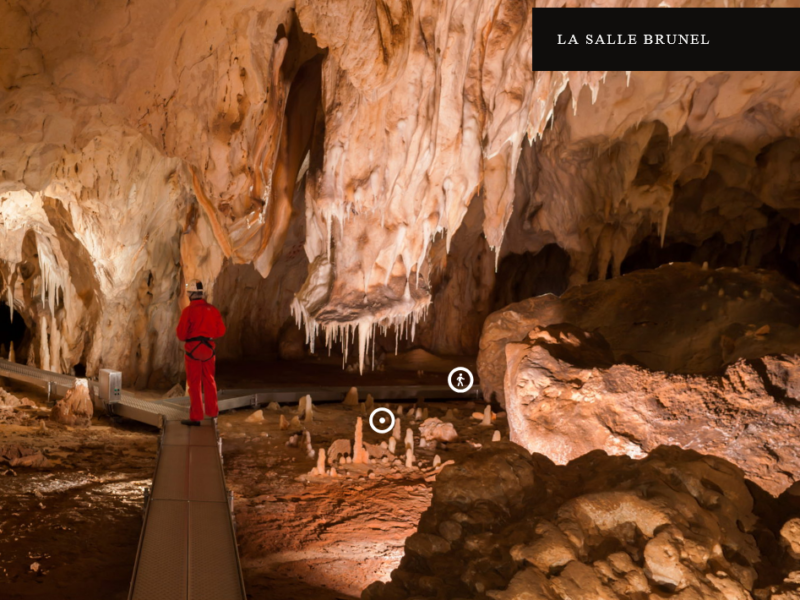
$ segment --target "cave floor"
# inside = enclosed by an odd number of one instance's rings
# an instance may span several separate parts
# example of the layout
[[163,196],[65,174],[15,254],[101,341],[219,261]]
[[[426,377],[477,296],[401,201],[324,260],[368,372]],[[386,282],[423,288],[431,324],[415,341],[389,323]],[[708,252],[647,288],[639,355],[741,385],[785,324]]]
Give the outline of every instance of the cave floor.
[[[223,414],[219,420],[227,484],[233,492],[238,543],[248,597],[327,600],[357,598],[363,588],[376,579],[386,580],[402,558],[404,539],[415,530],[421,514],[430,504],[432,451],[417,449],[420,469],[382,468],[370,479],[367,472],[344,468],[338,478],[306,476],[316,463],[301,447],[286,447],[292,431],[279,430],[280,412],[289,420],[297,408],[287,406],[278,411],[263,410],[264,421],[246,421],[252,410],[244,409]],[[38,402],[39,409],[26,409],[23,424],[2,424],[2,447],[16,444],[41,451],[52,465],[41,468],[0,466],[0,583],[4,598],[126,599],[140,531],[144,490],[151,484],[157,446],[156,429],[125,421],[117,423],[104,416],[95,417],[92,428],[70,428],[48,422],[44,399],[31,388],[11,385],[5,389]],[[507,422],[500,417],[493,427],[481,427],[471,415],[483,407],[466,401],[426,402],[430,417],[442,418],[448,408],[458,409],[454,423],[461,439],[435,451],[443,461],[456,460],[479,444],[489,444],[495,428],[507,439]],[[314,422],[308,426],[314,448],[327,447],[336,439],[353,437],[358,408],[335,403],[316,406]],[[376,434],[365,426],[365,442],[377,444],[390,436]]]

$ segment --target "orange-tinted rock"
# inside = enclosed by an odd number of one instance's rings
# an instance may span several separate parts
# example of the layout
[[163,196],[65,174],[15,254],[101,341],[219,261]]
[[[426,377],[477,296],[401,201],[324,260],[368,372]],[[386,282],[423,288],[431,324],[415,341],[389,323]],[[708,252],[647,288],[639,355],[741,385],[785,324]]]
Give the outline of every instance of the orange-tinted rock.
[[88,381],[84,379],[78,379],[72,389],[68,390],[64,398],[58,401],[51,411],[50,419],[59,423],[70,426],[90,426],[93,413],[93,406],[88,387]]
[[[491,598],[495,600],[617,600],[661,597],[667,590],[687,598],[718,600],[752,599],[758,568],[779,554],[763,555],[755,537],[764,533],[754,511],[754,500],[740,470],[724,460],[674,448],[660,448],[641,462],[597,452],[560,467],[541,456],[529,456],[515,444],[502,443],[480,451],[442,471],[435,484],[430,508],[421,516],[418,531],[406,541],[405,556],[388,583],[375,582],[361,595],[364,600],[401,600],[425,597],[460,598]],[[787,575],[791,566],[771,563],[775,574]],[[443,532],[457,528],[458,534],[442,539]],[[438,596],[430,591],[433,580]]]
[[562,465],[594,450],[640,458],[661,445],[674,445],[727,459],[742,469],[749,478],[776,496],[800,478],[800,450],[795,442],[800,434],[800,403],[790,397],[791,381],[775,374],[800,373],[800,355],[782,355],[749,360],[741,359],[714,376],[667,373],[627,364],[614,364],[608,346],[601,337],[565,324],[533,329],[526,341],[507,345],[506,402],[511,440]]

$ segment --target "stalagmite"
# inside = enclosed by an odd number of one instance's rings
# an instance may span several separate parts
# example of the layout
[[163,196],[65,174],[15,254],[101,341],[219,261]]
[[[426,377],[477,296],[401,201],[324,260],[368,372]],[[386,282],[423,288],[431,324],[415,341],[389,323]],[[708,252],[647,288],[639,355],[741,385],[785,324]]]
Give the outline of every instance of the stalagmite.
[[407,448],[406,451],[406,457],[405,464],[406,468],[413,468],[413,464],[415,459],[414,454],[413,447],[411,448]]
[[427,446],[427,444],[425,438],[420,438],[419,447],[420,448],[426,448]]
[[362,415],[366,415],[368,411],[367,410],[365,403],[359,403],[359,410]]
[[264,421],[263,410],[260,409],[255,411],[245,419],[245,422],[255,423]]
[[281,408],[279,403],[273,401],[272,403],[271,401],[267,407],[267,410],[274,411],[280,410],[280,408]]
[[395,454],[396,454],[396,445],[397,441],[395,437],[390,437],[388,443],[388,449],[390,453]]
[[305,395],[301,401],[305,400],[304,401],[304,419],[307,424],[313,422],[313,408],[312,397],[309,395]]
[[484,411],[483,415],[483,419],[480,425],[483,426],[492,426],[492,415],[491,406],[487,405]]
[[371,394],[367,394],[365,405],[365,406],[367,413],[372,413],[375,407],[374,404],[374,399]]
[[438,467],[441,463],[441,459],[439,455],[438,454],[434,456],[433,462],[432,464],[434,468]]
[[288,447],[297,447],[299,438],[299,434],[292,434],[285,444],[287,448]]
[[[315,454],[311,441],[311,434],[307,431],[303,431],[303,438],[306,452],[309,458],[314,458]],[[322,448],[319,449],[324,452]]]
[[400,441],[401,437],[401,420],[398,416],[395,420],[395,422],[392,433],[392,436],[396,441]]
[[356,387],[351,387],[347,393],[343,402],[344,406],[355,406],[359,403],[358,400],[358,392]]
[[76,379],[72,388],[68,390],[63,399],[59,400],[51,411],[50,416],[51,420],[70,426],[90,426],[93,413],[93,406],[90,395],[89,388],[89,382],[85,379]]
[[401,417],[403,416],[403,409],[402,405],[398,405],[396,411],[396,416]]
[[289,422],[288,422],[283,414],[280,415],[279,426],[280,430],[287,430],[289,427]]
[[498,442],[502,439],[500,431],[496,430],[493,432],[492,442]]
[[317,454],[317,469],[319,473],[324,475],[326,471],[325,461],[326,459],[326,453],[324,447],[320,447]]
[[8,360],[11,362],[16,362],[14,345],[13,341],[11,341],[8,356]]
[[417,407],[414,414],[414,420],[418,421],[423,419],[423,412],[421,408]]
[[429,417],[429,411],[427,407],[425,407],[422,412],[421,420],[427,420]]
[[443,419],[445,421],[453,421],[455,418],[454,414],[452,409],[448,409]]
[[330,477],[337,477],[338,475],[338,473],[336,469],[332,467],[329,472]]
[[411,428],[407,428],[404,442],[405,448],[410,448],[413,452],[414,446],[414,442],[413,431]]
[[362,464],[366,462],[366,454],[363,445],[363,422],[361,417],[358,417],[356,422],[354,447],[353,454],[353,464]]
[[293,416],[289,424],[289,428],[294,430],[296,429],[300,429],[302,428],[302,424],[301,424],[299,419],[296,415],[294,416]]

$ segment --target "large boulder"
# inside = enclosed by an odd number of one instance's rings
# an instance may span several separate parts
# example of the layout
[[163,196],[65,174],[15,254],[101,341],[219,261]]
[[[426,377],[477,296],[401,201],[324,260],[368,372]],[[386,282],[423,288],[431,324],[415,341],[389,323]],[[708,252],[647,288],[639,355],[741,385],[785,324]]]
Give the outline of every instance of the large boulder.
[[768,567],[774,580],[781,581],[797,564],[781,562],[780,548],[760,549],[756,541],[775,534],[766,530],[754,511],[754,501],[740,469],[724,460],[674,448],[660,448],[641,461],[596,452],[560,467],[540,455],[530,456],[512,443],[501,443],[476,453],[442,472],[435,484],[431,506],[421,517],[418,531],[407,540],[404,557],[388,583],[375,582],[361,595],[364,600],[393,600],[433,598],[516,600],[610,600],[672,597],[720,600],[771,598],[770,590],[755,590],[759,570]]
[[775,272],[748,268],[707,270],[691,263],[675,263],[652,270],[641,270],[606,281],[598,281],[571,288],[561,296],[546,295],[528,299],[491,314],[484,323],[477,368],[484,395],[505,405],[506,344],[524,340],[533,328],[566,323],[587,331],[599,333],[607,342],[615,363],[628,363],[667,373],[717,375],[740,359],[760,358],[769,354],[800,354],[800,288]]
[[506,401],[511,440],[534,452],[542,453],[560,465],[599,448],[610,454],[640,458],[660,445],[674,445],[725,458],[740,467],[748,477],[776,496],[800,479],[800,451],[796,442],[800,435],[800,398],[796,382],[800,369],[799,355],[781,355],[739,360],[714,376],[669,373],[626,364],[616,364],[608,343],[597,333],[590,333],[568,324],[534,328],[523,342],[507,344]]

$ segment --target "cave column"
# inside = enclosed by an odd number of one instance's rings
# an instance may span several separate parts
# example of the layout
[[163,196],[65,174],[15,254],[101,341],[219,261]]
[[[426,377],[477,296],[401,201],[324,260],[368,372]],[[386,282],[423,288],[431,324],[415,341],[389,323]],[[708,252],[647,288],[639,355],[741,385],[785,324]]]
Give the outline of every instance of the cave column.
[[48,343],[48,328],[46,315],[42,315],[39,317],[40,353],[40,368],[44,370],[50,370],[50,353]]
[[49,354],[50,370],[56,373],[61,373],[60,363],[61,364],[60,356],[61,334],[56,318],[51,318],[50,335],[50,349]]

